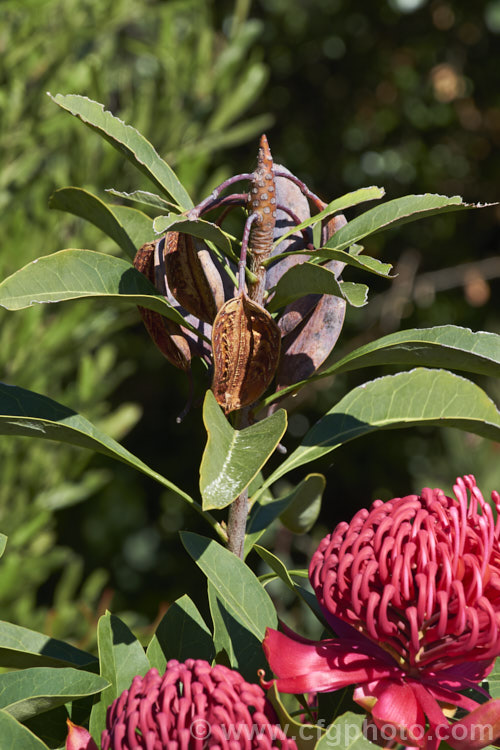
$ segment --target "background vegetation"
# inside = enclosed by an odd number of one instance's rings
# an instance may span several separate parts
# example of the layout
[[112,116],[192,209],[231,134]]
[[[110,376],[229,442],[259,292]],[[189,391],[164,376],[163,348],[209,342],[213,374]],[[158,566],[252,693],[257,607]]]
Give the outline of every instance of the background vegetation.
[[[59,187],[74,184],[102,195],[105,189],[148,189],[110,147],[63,113],[45,96],[45,91],[86,94],[144,133],[198,199],[229,174],[248,170],[254,163],[258,133],[266,130],[274,156],[328,199],[368,184],[384,185],[389,198],[424,192],[459,193],[472,202],[498,200],[500,101],[495,72],[500,65],[500,1],[465,4],[418,0],[349,1],[345,0],[173,0],[136,3],[131,0],[3,0],[0,11],[0,111],[2,242],[0,270],[3,277],[39,255],[71,246],[115,252],[109,240],[82,221],[46,209],[50,194]],[[189,511],[146,479],[85,452],[21,439],[1,438],[0,530],[10,536],[0,575],[2,618],[62,637],[74,637],[87,647],[91,624],[107,605],[117,612],[135,611],[133,625],[147,625],[169,601],[199,585],[195,567],[187,565],[176,536]],[[174,422],[187,395],[187,383],[155,351],[135,314],[77,302],[53,311],[39,308],[1,316],[0,378],[67,403],[99,424],[176,483],[196,493],[198,478],[190,473],[193,453],[201,455],[205,439],[199,407],[192,410],[180,426]],[[373,284],[368,307],[350,313],[337,352],[399,328],[450,323],[499,332],[499,209],[494,208],[436,218],[381,235],[369,252],[397,265],[398,279]],[[428,484],[449,489],[457,473],[475,473],[484,492],[500,487],[499,446],[458,432],[423,430],[363,438],[329,457],[317,469],[326,473],[328,484],[321,522],[307,542],[277,528],[276,553],[303,561],[326,528],[374,498],[406,494]],[[286,445],[291,448],[313,420],[327,409],[352,374],[326,380],[286,404],[292,411]]]

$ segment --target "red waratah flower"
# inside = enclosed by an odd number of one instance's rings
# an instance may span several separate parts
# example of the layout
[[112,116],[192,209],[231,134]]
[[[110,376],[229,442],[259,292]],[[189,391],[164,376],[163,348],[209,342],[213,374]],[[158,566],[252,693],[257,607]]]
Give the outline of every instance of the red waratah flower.
[[[489,674],[500,651],[500,495],[494,491],[492,498],[497,510],[497,522],[471,475],[458,479],[454,489],[456,500],[445,496],[441,490],[423,489],[421,496],[412,495],[387,502],[375,501],[370,510],[362,509],[349,524],[340,522],[332,534],[323,539],[311,561],[309,577],[326,618],[339,639],[310,642],[287,630],[285,634],[269,629],[263,645],[271,668],[277,675],[277,690],[290,693],[327,692],[355,684],[354,700],[367,710],[379,731],[404,744],[433,750],[443,740],[457,750],[485,747],[500,735],[500,700],[490,700],[482,704],[461,693],[471,688],[490,697],[478,684]],[[471,712],[464,718],[451,724],[444,714],[455,707]]]
[[208,661],[189,659],[184,664],[170,659],[163,677],[153,668],[143,677],[136,675],[129,690],[124,691],[110,706],[107,713],[106,728],[102,735],[102,750],[202,750],[210,748],[224,748],[228,750],[279,750],[297,750],[295,742],[287,738],[280,726],[273,708],[259,685],[247,683],[239,673],[222,665],[210,666]]

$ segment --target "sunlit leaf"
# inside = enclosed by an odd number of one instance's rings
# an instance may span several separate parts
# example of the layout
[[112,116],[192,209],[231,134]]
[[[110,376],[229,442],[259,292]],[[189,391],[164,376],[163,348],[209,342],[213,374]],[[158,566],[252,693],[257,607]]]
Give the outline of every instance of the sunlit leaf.
[[212,584],[217,595],[227,610],[231,614],[251,633],[262,642],[267,627],[277,627],[277,618],[275,609],[269,596],[263,588],[254,574],[242,560],[216,542],[191,532],[180,532],[181,539],[187,551]]
[[194,500],[161,475],[151,469],[144,463],[76,412],[44,396],[25,389],[0,383],[0,434],[24,436],[53,440],[90,449],[119,460],[147,475],[156,481],[172,490],[190,504],[194,504]]
[[205,398],[203,416],[208,435],[207,443],[203,456],[200,469],[200,489],[205,509],[224,508],[243,492],[267,461],[274,451],[285,431],[287,423],[285,410],[280,410],[263,420],[241,430],[235,430],[225,417],[212,392],[208,391]]
[[19,310],[38,303],[54,303],[91,297],[104,298],[111,302],[125,303],[135,306],[139,305],[158,312],[176,323],[190,327],[179,312],[169,304],[148,279],[133,267],[129,262],[116,257],[88,250],[66,249],[33,261],[10,276],[0,283],[0,306],[10,310]]
[[450,197],[432,194],[409,195],[386,202],[373,208],[350,221],[335,233],[326,244],[327,247],[345,249],[362,238],[388,228],[392,228],[406,223],[437,214],[466,209],[485,207],[492,204],[466,204],[460,196]]
[[39,667],[5,673],[0,675],[0,708],[7,712],[20,721],[25,721],[39,714],[83,697],[99,693],[109,685],[108,681],[97,675],[72,668],[60,668]]
[[365,284],[338,281],[334,272],[325,267],[307,262],[292,267],[278,280],[273,297],[266,306],[267,310],[272,313],[300,298],[312,293],[321,294],[330,294],[344,298],[350,304],[356,307],[360,307],[366,304],[368,288]]
[[483,390],[469,380],[444,370],[433,370],[418,368],[411,371],[383,377],[354,388],[327,412],[306,434],[298,447],[268,479],[263,487],[267,486],[291,470],[319,458],[343,444],[353,439],[377,430],[422,425],[455,427],[494,440],[500,441],[500,414],[496,407]]
[[62,108],[80,119],[83,123],[103,137],[150,179],[163,191],[174,199],[181,209],[191,208],[193,204],[188,194],[174,172],[167,163],[163,161],[150,142],[135,129],[114,116],[108,111],[104,110],[104,105],[79,95],[64,95],[58,94],[54,96],[49,94],[52,100]]

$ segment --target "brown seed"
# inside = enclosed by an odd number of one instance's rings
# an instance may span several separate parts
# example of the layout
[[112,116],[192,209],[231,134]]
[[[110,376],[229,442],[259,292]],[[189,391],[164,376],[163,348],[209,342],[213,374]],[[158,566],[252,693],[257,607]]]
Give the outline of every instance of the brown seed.
[[190,235],[177,232],[170,232],[166,234],[165,247],[165,269],[169,288],[177,301],[191,314],[208,323],[212,323],[219,309],[224,302],[224,291],[221,277],[212,260],[207,245],[201,240]]
[[217,401],[226,414],[254,403],[264,392],[273,378],[279,360],[280,344],[280,332],[272,317],[259,305],[250,300],[243,294],[226,302],[219,312],[213,324],[212,339],[214,363],[214,372],[212,388]]
[[[161,353],[176,367],[185,371],[190,370],[191,354],[190,347],[179,325],[150,309],[138,305],[138,310],[149,334]],[[147,243],[138,250],[133,263],[134,267],[154,283],[154,259],[155,243]]]

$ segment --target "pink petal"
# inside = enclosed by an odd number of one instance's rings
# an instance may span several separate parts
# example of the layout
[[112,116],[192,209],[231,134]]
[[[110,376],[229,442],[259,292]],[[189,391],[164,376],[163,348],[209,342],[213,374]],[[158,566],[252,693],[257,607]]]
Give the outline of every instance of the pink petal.
[[67,718],[68,734],[65,746],[66,750],[98,750],[97,746],[89,732],[85,729],[75,724],[68,719]]
[[381,734],[381,739],[386,742],[396,739],[406,745],[411,744],[422,747],[425,743],[425,716],[410,685],[400,680],[381,680],[370,685],[357,688],[354,692],[354,700],[370,712],[373,719]]
[[493,699],[481,705],[469,714],[463,719],[454,723],[450,729],[450,735],[446,740],[448,744],[456,750],[478,750],[494,743],[500,736],[500,699]]
[[326,640],[318,642],[304,642],[304,639],[297,640],[277,631],[268,628],[263,645],[269,665],[277,677],[276,685],[279,691],[287,693],[324,692],[338,689],[349,685],[362,683],[389,677],[399,678],[402,673],[396,666],[391,666],[363,650],[358,642]]

